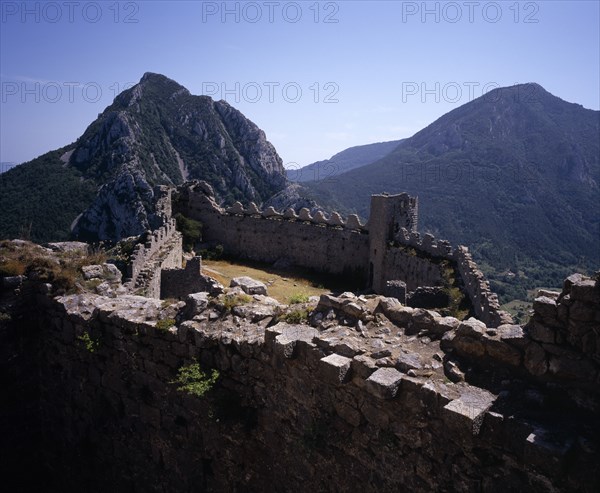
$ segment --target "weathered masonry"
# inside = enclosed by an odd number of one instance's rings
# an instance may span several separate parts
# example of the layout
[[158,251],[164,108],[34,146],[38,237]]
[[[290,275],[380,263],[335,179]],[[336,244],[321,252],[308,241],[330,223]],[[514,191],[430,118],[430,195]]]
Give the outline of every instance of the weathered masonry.
[[179,188],[177,206],[185,215],[203,223],[203,241],[218,243],[232,256],[268,263],[284,260],[290,264],[324,273],[352,276],[362,280],[364,285],[378,293],[385,293],[388,281],[403,281],[410,291],[418,287],[442,285],[443,273],[440,260],[452,262],[478,317],[492,327],[511,320],[509,315],[501,311],[497,297],[491,290],[488,283],[464,246],[453,249],[449,242],[435,239],[430,233],[422,236],[417,232],[418,216],[418,200],[404,193],[396,195],[372,195],[371,216],[364,226],[356,215],[351,215],[345,220],[336,212],[326,215],[320,211],[312,215],[308,209],[301,209],[297,215],[291,208],[281,213],[269,207],[262,211],[253,203],[245,209],[240,202],[225,210],[216,203],[212,188],[205,182],[190,182]]

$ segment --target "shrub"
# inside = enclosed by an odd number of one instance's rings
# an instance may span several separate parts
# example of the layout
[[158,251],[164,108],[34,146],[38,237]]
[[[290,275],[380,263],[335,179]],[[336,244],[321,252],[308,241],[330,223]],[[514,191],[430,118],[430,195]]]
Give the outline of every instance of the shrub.
[[174,326],[176,322],[173,318],[167,318],[157,321],[156,326],[157,329],[162,330],[168,330],[169,328]]
[[284,321],[291,324],[298,324],[306,322],[308,318],[310,311],[307,309],[297,309],[299,310],[294,310],[287,313],[281,316],[280,320]]
[[244,294],[238,294],[240,295],[229,296],[225,296],[223,304],[227,311],[231,311],[234,307],[238,306],[252,302],[253,298],[251,296]]
[[0,276],[8,277],[21,275],[25,273],[27,265],[21,261],[17,259],[8,259],[0,264]]
[[220,375],[217,369],[212,369],[210,376],[203,371],[198,363],[194,363],[180,368],[177,373],[177,376],[175,380],[170,383],[178,385],[177,390],[197,397],[201,397],[213,387]]
[[93,353],[98,349],[100,345],[100,341],[98,340],[93,340],[87,331],[82,334],[76,338],[81,341],[84,345],[87,350],[91,353]]
[[200,240],[202,225],[201,223],[192,219],[185,217],[182,213],[178,213],[175,215],[177,231],[181,231],[184,251],[191,251],[196,243]]
[[309,301],[309,295],[305,293],[297,293],[292,295],[289,299],[289,304],[293,304],[306,303]]

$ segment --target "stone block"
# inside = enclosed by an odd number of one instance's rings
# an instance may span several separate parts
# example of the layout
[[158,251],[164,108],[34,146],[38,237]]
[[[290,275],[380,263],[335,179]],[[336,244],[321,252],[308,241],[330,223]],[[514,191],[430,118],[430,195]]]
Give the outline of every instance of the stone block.
[[547,372],[548,368],[546,353],[540,345],[532,341],[526,348],[524,356],[524,364],[529,373],[535,376],[542,376]]
[[548,366],[549,372],[559,378],[567,380],[575,380],[583,382],[588,381],[594,381],[596,373],[594,366],[589,360],[581,359],[575,359],[564,356],[560,356],[556,357],[551,357]]
[[556,339],[556,330],[552,328],[547,326],[543,323],[537,320],[532,320],[527,326],[527,328],[529,335],[533,340],[544,343],[554,343]]
[[267,290],[265,284],[261,282],[246,276],[241,277],[233,278],[230,283],[230,287],[239,287],[247,294],[252,295],[256,294],[263,295],[267,295]]
[[457,329],[457,336],[464,336],[474,338],[479,338],[485,333],[487,328],[484,323],[472,317],[467,320],[461,322]]
[[522,354],[520,350],[508,344],[503,340],[499,340],[491,338],[486,338],[484,341],[486,351],[489,356],[500,363],[516,367],[520,365],[522,361]]
[[353,374],[365,380],[369,378],[377,369],[377,365],[376,365],[374,360],[369,357],[365,355],[358,355],[353,358],[351,366]]
[[398,299],[404,306],[406,303],[406,282],[399,280],[391,280],[386,282],[385,288],[384,292],[385,296],[392,297]]
[[600,287],[597,282],[591,279],[586,280],[579,280],[572,285],[570,294],[572,299],[595,304],[600,306]]
[[444,421],[450,426],[461,429],[466,429],[474,435],[479,434],[485,415],[495,400],[495,396],[485,390],[472,387],[457,399],[453,400],[444,406]]
[[590,322],[595,320],[598,309],[591,304],[581,301],[574,300],[569,308],[569,316],[570,318],[580,322]]
[[328,382],[334,384],[339,384],[348,381],[350,374],[352,359],[336,354],[332,354],[325,357],[320,360],[320,371],[324,379]]
[[482,358],[485,354],[485,347],[482,340],[478,340],[470,337],[461,336],[457,336],[452,342],[452,346],[461,354],[465,355],[469,357]]
[[557,307],[556,300],[545,296],[542,296],[535,299],[533,303],[533,309],[536,315],[539,315],[544,321],[552,322],[557,320]]
[[460,321],[454,317],[446,316],[447,317],[436,318],[435,317],[429,330],[433,334],[437,336],[443,336],[445,333],[455,329],[460,325]]
[[271,340],[272,336],[275,335],[274,342],[274,347],[275,353],[280,355],[288,359],[296,357],[296,345],[297,341],[303,341],[311,343],[317,334],[317,330],[307,326],[299,325],[293,325],[281,323],[265,331],[265,340]]
[[406,373],[410,370],[420,370],[423,366],[421,357],[418,353],[410,351],[402,351],[395,359],[395,367],[402,372]]
[[208,306],[209,301],[208,297],[208,293],[204,292],[195,293],[189,294],[186,298],[185,314],[187,318],[192,318],[197,315],[203,312]]
[[501,341],[509,344],[518,348],[525,348],[529,341],[524,334],[523,329],[520,325],[508,324],[504,324],[499,326],[496,330],[498,336]]
[[393,368],[380,368],[372,374],[370,376],[366,381],[366,389],[373,395],[382,399],[390,399],[395,397],[402,380],[402,373]]

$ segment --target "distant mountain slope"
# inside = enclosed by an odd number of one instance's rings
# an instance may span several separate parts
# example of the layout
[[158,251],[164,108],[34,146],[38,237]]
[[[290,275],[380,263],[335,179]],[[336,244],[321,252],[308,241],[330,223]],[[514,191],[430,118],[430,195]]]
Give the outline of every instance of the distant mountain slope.
[[17,163],[13,162],[0,162],[0,174],[5,172],[13,168],[18,165]]
[[600,113],[559,99],[535,83],[498,89],[447,114],[402,143],[389,155],[374,163],[345,173],[336,178],[334,184],[315,182],[304,184],[319,203],[368,216],[369,198],[372,193],[405,191],[420,198],[420,229],[457,243],[469,245],[492,279],[496,290],[509,296],[523,293],[524,286],[556,284],[571,268],[593,270],[600,265],[600,143]]
[[[117,96],[114,101],[87,129],[75,143],[62,149],[60,154],[52,153],[18,167],[24,173],[40,166],[40,159],[52,160],[54,168],[63,166],[62,174],[67,176],[58,195],[79,197],[76,204],[64,204],[60,226],[53,222],[34,220],[31,235],[39,241],[46,241],[69,235],[65,225],[74,221],[73,230],[75,237],[88,240],[116,240],[157,226],[160,218],[153,215],[154,186],[164,184],[179,184],[188,179],[201,179],[209,181],[222,201],[230,203],[236,200],[262,202],[283,189],[287,183],[281,159],[266,138],[263,131],[224,101],[214,101],[208,96],[193,96],[182,86],[162,75],[146,73],[138,84]],[[24,196],[14,193],[20,186],[14,182],[20,175],[13,169],[2,176],[10,193],[2,194],[1,205],[11,204],[10,213],[0,218],[0,238],[15,236],[28,220],[18,212],[27,209],[33,217],[40,218],[46,213],[46,203],[53,200],[41,184],[37,193],[46,196],[46,202],[34,200],[24,204]],[[26,195],[31,199],[36,197],[35,190]],[[89,187],[98,193],[90,198]]]
[[351,147],[336,154],[329,159],[316,162],[296,170],[291,169],[287,171],[287,176],[289,180],[297,182],[317,181],[331,178],[356,168],[371,164],[392,152],[403,140],[396,141],[383,142]]

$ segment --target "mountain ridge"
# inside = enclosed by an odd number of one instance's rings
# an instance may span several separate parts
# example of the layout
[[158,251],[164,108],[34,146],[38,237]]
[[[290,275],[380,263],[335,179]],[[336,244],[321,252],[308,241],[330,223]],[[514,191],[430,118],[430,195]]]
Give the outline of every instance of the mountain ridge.
[[524,295],[524,286],[557,285],[570,268],[592,271],[600,262],[600,252],[598,207],[600,175],[599,153],[600,112],[586,109],[552,95],[536,84],[533,88],[516,86],[493,91],[446,114],[401,143],[393,152],[372,164],[343,173],[328,183],[311,182],[302,184],[317,201],[327,207],[369,216],[367,197],[372,193],[403,192],[420,196],[420,229],[443,238],[471,246],[475,257],[491,279],[493,287],[501,294]]
[[339,152],[328,159],[315,162],[298,169],[287,169],[287,175],[288,179],[295,182],[300,182],[326,180],[353,169],[367,165],[372,163],[383,157],[393,151],[404,139],[399,140],[374,143],[350,147]]

